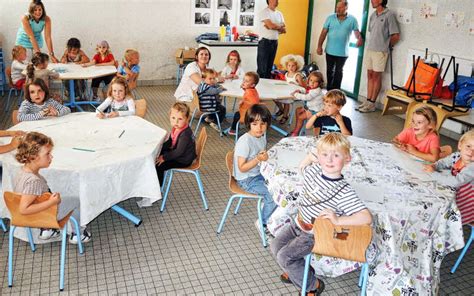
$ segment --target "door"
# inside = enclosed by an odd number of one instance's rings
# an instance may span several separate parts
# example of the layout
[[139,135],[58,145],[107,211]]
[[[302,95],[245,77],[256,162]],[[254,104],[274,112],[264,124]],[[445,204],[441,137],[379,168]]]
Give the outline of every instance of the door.
[[[356,99],[358,98],[361,74],[364,49],[364,44],[360,47],[356,47],[356,42],[357,40],[353,34],[351,34],[349,46],[349,56],[345,64],[343,72],[343,78],[341,86],[342,90],[349,96]],[[365,41],[365,34],[367,26],[369,4],[370,0],[352,0],[349,2],[348,13],[352,15],[357,19],[361,33]]]

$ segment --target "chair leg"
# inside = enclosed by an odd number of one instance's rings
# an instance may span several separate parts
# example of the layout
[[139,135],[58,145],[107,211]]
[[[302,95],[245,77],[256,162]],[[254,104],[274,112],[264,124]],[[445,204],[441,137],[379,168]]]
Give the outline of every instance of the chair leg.
[[169,180],[166,187],[165,195],[164,195],[160,210],[161,214],[164,211],[165,207],[169,192],[173,177],[173,170],[168,170]]
[[237,205],[234,211],[234,215],[237,215],[240,209],[243,199],[242,196],[239,200]]
[[308,273],[310,266],[312,252],[305,257],[305,264],[303,277],[301,293],[302,296],[306,296],[307,283],[308,277]]
[[219,129],[220,136],[222,137],[223,136],[220,120],[218,114],[219,113],[214,113],[214,114],[216,118]]
[[196,171],[192,171],[194,175],[196,178],[197,183],[200,191],[200,193],[203,203],[205,210],[209,210],[206,198],[204,189],[200,175],[199,171],[197,169]]
[[296,111],[295,104],[294,102],[290,104],[290,109],[291,107],[290,113],[290,117],[288,122],[288,126],[291,126],[292,123],[295,115],[295,109]]
[[27,232],[30,245],[32,251],[34,252],[36,250],[33,237],[32,234],[31,228],[26,228]]
[[229,198],[229,199],[225,210],[219,225],[217,230],[217,234],[220,234],[224,225],[225,221],[229,211],[234,199],[240,196],[236,195],[234,195]]
[[368,280],[368,276],[369,270],[368,264],[367,262],[363,264],[363,267],[361,272],[363,272],[363,278],[361,292],[361,296],[365,296],[366,294],[367,284]]
[[203,117],[203,116],[207,115],[207,113],[203,113],[200,117],[194,132],[194,134],[195,138],[199,129],[200,123],[201,125],[201,121]]
[[451,270],[451,273],[454,273],[460,264],[463,258],[470,246],[474,238],[474,226],[471,225],[471,233],[470,237],[465,245],[465,246],[462,251],[455,264]]
[[360,287],[362,287],[363,279],[364,279],[365,263],[363,263],[361,267],[361,270],[359,278],[358,285]]
[[163,184],[162,182],[160,190],[162,193],[163,195],[163,190],[166,183],[168,179],[168,171],[165,171],[164,173]]
[[10,105],[10,102],[12,91],[16,91],[13,88],[9,90],[9,95],[8,93],[7,101],[4,112],[7,113],[9,109]]
[[[77,221],[74,217],[71,216],[70,219],[70,221],[72,221],[75,233],[78,235],[78,238],[82,236],[79,236],[79,235],[81,232],[81,230]],[[79,239],[78,242],[78,249],[80,254],[83,254],[83,245],[81,239]],[[65,226],[64,230],[67,232],[67,228]]]
[[[66,241],[67,235],[67,223],[66,223],[62,231],[61,251],[60,266],[60,291],[64,291],[64,274],[66,255],[66,245],[67,239]],[[80,231],[75,234],[78,236],[78,241],[80,241],[81,237]]]
[[240,122],[237,122],[235,133],[235,143],[237,143],[239,131]]
[[11,226],[9,236],[9,242],[8,261],[8,286],[11,287],[12,287],[13,275],[13,250],[14,240],[13,242],[14,236],[14,232],[16,228],[16,226]]
[[263,245],[266,249],[267,245],[264,229],[263,225],[262,212],[262,202],[263,198],[259,198],[258,200],[257,207],[258,217],[260,229],[260,233]]
[[237,99],[234,97],[234,100],[232,110],[233,115],[235,112],[235,108]]
[[197,108],[195,108],[192,114],[191,119],[189,125],[191,128],[192,126],[192,122],[193,124],[194,117],[197,111]]
[[3,219],[0,218],[0,226],[4,233],[7,232],[7,229],[5,224],[4,223]]

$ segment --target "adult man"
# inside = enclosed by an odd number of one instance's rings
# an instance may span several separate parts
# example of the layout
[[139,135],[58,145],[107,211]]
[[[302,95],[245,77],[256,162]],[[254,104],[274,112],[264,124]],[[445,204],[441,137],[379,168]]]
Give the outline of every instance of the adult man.
[[348,56],[349,47],[348,46],[351,32],[353,31],[357,39],[357,47],[362,46],[363,40],[359,30],[357,21],[355,17],[347,14],[348,4],[347,0],[340,0],[336,6],[336,13],[329,16],[324,23],[318,43],[317,54],[322,55],[323,51],[322,46],[327,35],[328,37],[325,50],[326,54],[327,90],[340,89],[343,76],[343,68]]
[[367,68],[367,74],[368,78],[367,85],[367,100],[356,108],[362,113],[375,112],[375,105],[381,86],[382,77],[387,61],[389,48],[391,48],[400,40],[400,32],[396,18],[396,14],[386,7],[388,0],[371,0],[372,6],[375,10],[370,17],[368,30],[370,34],[368,37],[368,43],[367,50],[364,62]]
[[260,40],[258,45],[257,58],[257,71],[261,79],[262,78],[271,78],[271,72],[275,57],[278,45],[278,40],[279,34],[287,33],[282,13],[276,9],[278,5],[278,0],[267,0],[267,7],[261,11],[258,17],[259,21],[259,28]]

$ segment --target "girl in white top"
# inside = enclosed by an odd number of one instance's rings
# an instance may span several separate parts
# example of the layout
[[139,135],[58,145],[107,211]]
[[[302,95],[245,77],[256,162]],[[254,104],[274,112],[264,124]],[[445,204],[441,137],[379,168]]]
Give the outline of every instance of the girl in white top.
[[[135,115],[135,104],[130,91],[129,87],[125,78],[119,77],[115,77],[111,82],[108,89],[107,97],[101,105],[97,109],[96,113],[98,118],[102,119],[107,118],[112,118],[120,116],[124,116]],[[106,114],[105,111],[110,105],[110,112]]]
[[193,91],[197,90],[198,85],[202,82],[202,71],[206,69],[211,57],[210,51],[205,47],[200,47],[196,52],[195,57],[195,61],[187,65],[182,77],[181,81],[176,90],[174,95],[177,101],[191,103],[193,99]]
[[[300,71],[301,71],[304,65],[304,60],[302,56],[290,54],[282,57],[280,62],[281,64],[287,72],[285,75],[285,78],[288,83],[292,83],[300,86],[305,88],[306,86],[303,75]],[[280,124],[284,124],[288,120],[289,116],[288,117],[290,106],[291,100],[280,100],[278,101],[274,101],[277,106],[278,106],[279,110],[276,115],[281,117],[279,121]]]
[[242,79],[245,75],[245,71],[240,67],[241,61],[240,55],[237,50],[233,50],[227,55],[226,65],[221,72],[219,75],[225,79]]
[[20,45],[16,45],[12,50],[12,58],[11,73],[11,77],[12,83],[16,89],[21,89],[25,83],[26,79],[25,75],[21,73],[26,69],[27,65],[25,62],[27,58],[27,52],[24,47]]

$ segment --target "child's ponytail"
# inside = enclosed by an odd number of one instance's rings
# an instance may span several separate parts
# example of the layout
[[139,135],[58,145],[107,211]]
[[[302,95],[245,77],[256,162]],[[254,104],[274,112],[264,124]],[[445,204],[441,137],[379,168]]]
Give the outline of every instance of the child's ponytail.
[[34,79],[34,73],[35,69],[33,64],[31,63],[29,63],[26,69],[27,75],[27,77],[29,81],[33,81]]

